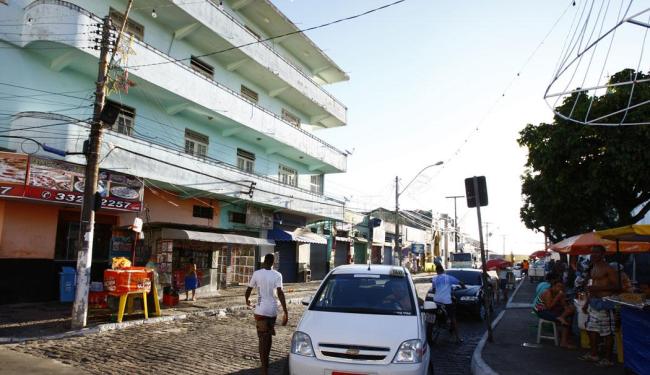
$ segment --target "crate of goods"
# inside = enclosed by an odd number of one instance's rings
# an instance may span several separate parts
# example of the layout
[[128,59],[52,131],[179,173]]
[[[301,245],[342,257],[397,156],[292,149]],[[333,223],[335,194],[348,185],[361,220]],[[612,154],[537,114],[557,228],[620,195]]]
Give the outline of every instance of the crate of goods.
[[118,294],[122,293],[137,292],[141,291],[148,293],[151,289],[151,282],[147,270],[143,267],[129,267],[125,268],[112,270],[111,268],[104,271],[104,289],[109,292]]

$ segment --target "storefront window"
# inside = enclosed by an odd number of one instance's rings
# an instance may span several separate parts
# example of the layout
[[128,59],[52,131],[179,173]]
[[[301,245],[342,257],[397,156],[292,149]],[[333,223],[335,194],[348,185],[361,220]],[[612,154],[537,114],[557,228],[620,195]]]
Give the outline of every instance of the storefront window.
[[[55,260],[77,260],[77,254],[81,249],[81,231],[79,222],[60,221],[58,226],[57,237],[55,252]],[[96,224],[95,227],[93,245],[93,252],[92,257],[93,261],[103,261],[108,262],[110,245],[111,245],[112,225],[108,224]]]

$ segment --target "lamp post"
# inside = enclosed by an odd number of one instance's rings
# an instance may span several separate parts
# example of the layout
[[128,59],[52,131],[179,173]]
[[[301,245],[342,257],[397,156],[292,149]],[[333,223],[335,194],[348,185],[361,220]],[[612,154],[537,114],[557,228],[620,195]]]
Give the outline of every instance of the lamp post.
[[400,193],[399,188],[399,178],[400,177],[396,176],[395,181],[395,244],[394,249],[398,250],[400,265],[402,264],[402,259],[403,257],[401,249],[399,246],[399,237],[400,233],[399,220],[399,198],[408,188],[415,180],[419,175],[427,169],[432,167],[442,165],[444,161],[438,161],[438,162],[427,166],[421,169],[415,176],[404,188]]
[[454,232],[455,252],[457,253],[459,249],[458,248],[458,241],[459,243],[458,233],[459,229],[457,221],[457,199],[460,198],[464,198],[464,196],[462,195],[458,195],[454,196],[448,196],[444,198],[450,199],[454,199]]

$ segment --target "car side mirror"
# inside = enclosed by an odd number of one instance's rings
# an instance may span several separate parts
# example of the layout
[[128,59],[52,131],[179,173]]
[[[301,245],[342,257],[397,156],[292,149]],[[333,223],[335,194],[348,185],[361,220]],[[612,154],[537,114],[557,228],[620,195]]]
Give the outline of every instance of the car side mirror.
[[312,296],[306,296],[308,297],[304,297],[301,301],[302,305],[307,306],[310,304],[313,298]]
[[431,301],[425,301],[421,310],[424,312],[429,313],[433,313],[437,308],[437,306],[435,302]]

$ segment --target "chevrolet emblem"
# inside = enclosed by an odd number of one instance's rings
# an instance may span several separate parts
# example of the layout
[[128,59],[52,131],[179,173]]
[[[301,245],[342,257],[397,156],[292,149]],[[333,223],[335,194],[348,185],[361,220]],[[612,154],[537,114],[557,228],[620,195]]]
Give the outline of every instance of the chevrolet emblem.
[[349,348],[351,349],[347,349],[346,354],[349,355],[358,355],[359,353],[359,349],[353,348]]

